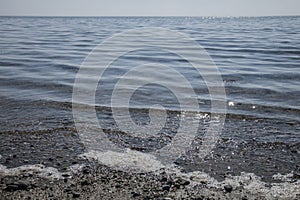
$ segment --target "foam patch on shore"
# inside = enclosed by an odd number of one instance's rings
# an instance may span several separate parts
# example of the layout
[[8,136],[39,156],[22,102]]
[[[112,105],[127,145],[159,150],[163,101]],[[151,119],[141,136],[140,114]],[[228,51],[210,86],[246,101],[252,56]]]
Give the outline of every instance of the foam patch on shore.
[[15,176],[27,173],[28,174],[32,174],[34,173],[41,177],[53,179],[61,179],[63,178],[61,173],[58,170],[58,169],[51,167],[44,167],[46,166],[39,164],[35,164],[37,165],[25,165],[14,168],[7,168],[6,166],[2,165],[0,165],[0,175],[3,176]]
[[91,151],[87,153],[81,155],[81,157],[91,158],[95,159],[100,163],[113,168],[124,170],[128,170],[136,172],[138,171],[141,172],[149,172],[158,170],[165,167],[161,162],[157,160],[155,156],[128,149],[125,153],[122,153],[110,151],[105,152]]
[[179,176],[192,180],[191,186],[195,186],[199,185],[199,181],[203,183],[203,182],[207,182],[206,187],[209,188],[213,188],[216,190],[224,190],[224,185],[228,185],[232,186],[233,190],[238,190],[242,189],[245,194],[249,194],[252,196],[262,196],[267,199],[272,199],[276,198],[283,199],[295,199],[300,197],[300,181],[293,182],[271,183],[266,183],[260,180],[261,178],[252,173],[243,173],[239,176],[230,176],[226,177],[224,181],[218,181],[205,173],[196,171],[196,172],[187,173],[187,174],[179,172],[175,173]]
[[[34,164],[36,165],[25,165],[14,168],[7,168],[6,166],[2,165],[0,165],[0,176],[18,176],[24,174],[35,174],[40,177],[50,179],[54,179],[56,180],[63,179],[63,173],[60,172],[57,168],[51,167],[45,167],[44,165],[38,164]],[[67,173],[75,174],[82,170],[83,166],[83,165],[76,164],[71,166],[70,166],[67,171],[69,171]]]

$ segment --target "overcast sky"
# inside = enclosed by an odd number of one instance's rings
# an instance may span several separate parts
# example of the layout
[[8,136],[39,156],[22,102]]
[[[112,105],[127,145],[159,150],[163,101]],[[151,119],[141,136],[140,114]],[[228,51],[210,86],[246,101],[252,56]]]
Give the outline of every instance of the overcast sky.
[[283,15],[300,15],[300,0],[0,0],[0,15],[22,15],[55,16],[260,16]]

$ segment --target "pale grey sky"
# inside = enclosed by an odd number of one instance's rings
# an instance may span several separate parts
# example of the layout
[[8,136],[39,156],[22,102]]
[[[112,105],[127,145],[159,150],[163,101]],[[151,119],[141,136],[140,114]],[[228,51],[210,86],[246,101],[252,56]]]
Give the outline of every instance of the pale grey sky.
[[300,0],[0,0],[0,15],[5,15],[56,16],[260,16],[283,15],[300,15]]

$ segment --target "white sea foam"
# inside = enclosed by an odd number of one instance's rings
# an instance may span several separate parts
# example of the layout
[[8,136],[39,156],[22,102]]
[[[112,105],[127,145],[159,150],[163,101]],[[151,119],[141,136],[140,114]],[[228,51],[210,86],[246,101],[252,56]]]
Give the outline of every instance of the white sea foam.
[[44,167],[46,166],[39,164],[35,164],[37,165],[25,165],[14,168],[7,168],[6,166],[2,165],[0,165],[0,175],[5,176],[14,176],[26,173],[34,173],[41,177],[52,179],[61,179],[63,178],[61,173],[58,170],[58,169],[51,167]]
[[133,151],[129,149],[127,149],[125,153],[122,153],[110,151],[105,152],[91,151],[87,153],[81,155],[81,156],[89,158],[93,158],[105,165],[111,167],[123,170],[138,171],[155,171],[160,169],[164,167],[165,166],[161,164],[161,162],[156,159],[155,156],[148,154],[142,153],[137,151]]
[[[28,174],[35,174],[40,177],[50,179],[54,179],[58,180],[59,179],[63,179],[62,173],[56,168],[52,167],[45,167],[44,165],[38,164],[34,164],[36,165],[25,165],[14,168],[7,168],[6,166],[2,165],[0,165],[0,176],[16,176],[27,173]],[[68,171],[74,174],[78,173],[82,169],[84,165],[75,164],[77,165],[73,165],[68,168]]]

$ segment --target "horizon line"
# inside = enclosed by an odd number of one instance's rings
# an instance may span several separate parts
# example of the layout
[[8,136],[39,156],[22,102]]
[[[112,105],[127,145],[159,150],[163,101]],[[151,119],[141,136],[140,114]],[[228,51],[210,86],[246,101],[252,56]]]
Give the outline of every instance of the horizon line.
[[300,15],[300,14],[298,15],[240,15],[226,16],[202,15],[179,15],[0,15],[0,17],[206,17],[225,18],[244,17],[299,17]]

